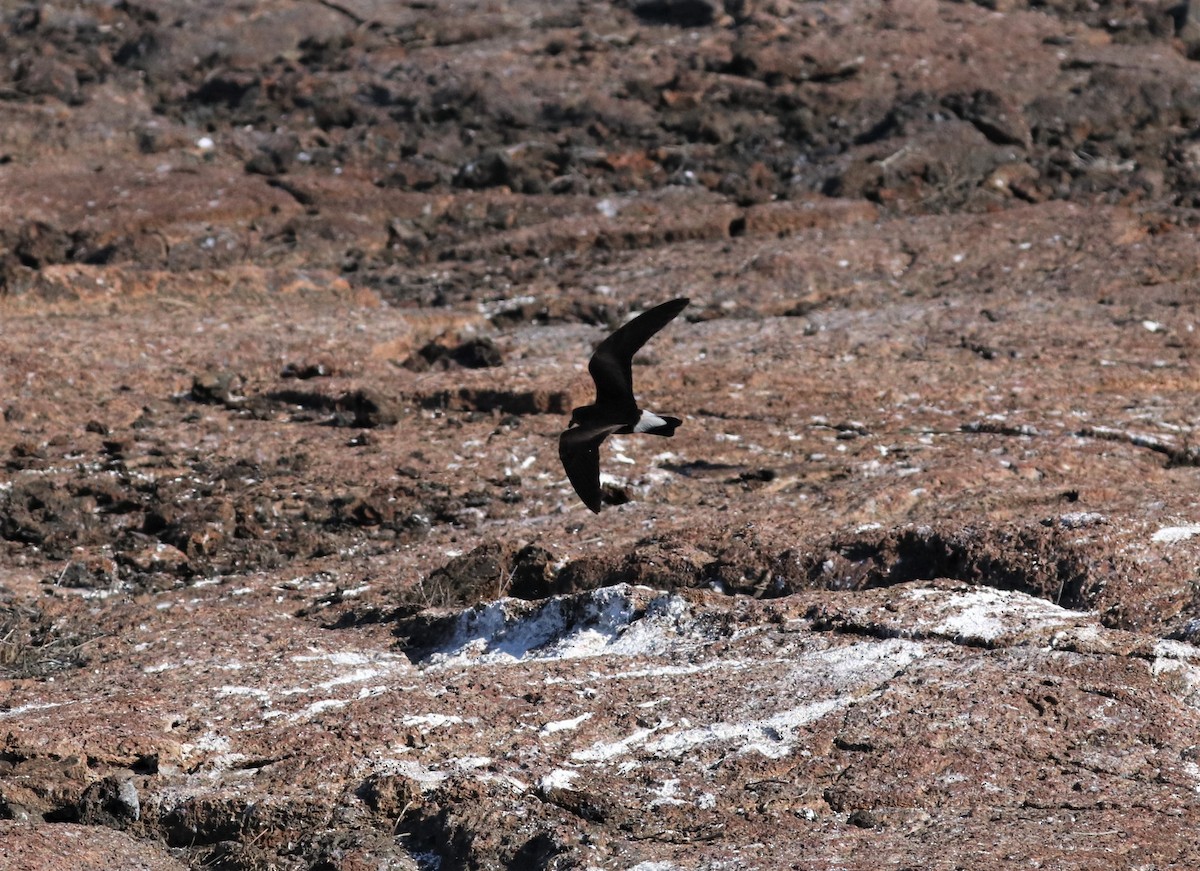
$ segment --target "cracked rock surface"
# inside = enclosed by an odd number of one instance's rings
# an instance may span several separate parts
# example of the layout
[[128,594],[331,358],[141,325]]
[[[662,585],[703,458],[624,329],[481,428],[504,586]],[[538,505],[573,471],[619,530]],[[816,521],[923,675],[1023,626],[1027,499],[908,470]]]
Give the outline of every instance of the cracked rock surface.
[[[1200,867],[1200,677],[1197,328],[1200,48],[1185,6],[1158,3],[754,2],[180,2],[11,6],[0,11],[0,546],[0,855],[11,869],[761,869]],[[607,505],[595,516],[577,500],[557,459],[557,438],[572,407],[591,400],[586,361],[594,345],[629,315],[680,294],[693,303],[634,360],[634,386],[647,407],[685,419],[673,440],[614,435],[600,450]]]

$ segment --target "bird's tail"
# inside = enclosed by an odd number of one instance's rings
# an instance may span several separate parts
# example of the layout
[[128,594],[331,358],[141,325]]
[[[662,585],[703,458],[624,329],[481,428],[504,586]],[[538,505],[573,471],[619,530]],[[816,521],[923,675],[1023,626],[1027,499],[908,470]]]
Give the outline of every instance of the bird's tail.
[[641,431],[654,435],[669,437],[673,436],[676,429],[682,424],[682,420],[674,417],[666,416],[655,416],[659,419],[654,424]]

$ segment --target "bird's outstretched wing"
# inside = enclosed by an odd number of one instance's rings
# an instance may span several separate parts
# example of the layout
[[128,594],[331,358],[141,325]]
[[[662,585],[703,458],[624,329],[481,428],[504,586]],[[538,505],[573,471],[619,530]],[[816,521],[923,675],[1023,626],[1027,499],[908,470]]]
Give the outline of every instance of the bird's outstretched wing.
[[599,445],[610,435],[623,426],[618,424],[574,426],[562,432],[559,441],[559,452],[562,463],[572,485],[583,502],[595,513],[599,513],[602,502],[602,496],[599,477]]
[[677,298],[651,308],[617,329],[600,344],[589,361],[588,369],[596,385],[596,405],[612,409],[615,413],[630,415],[636,413],[637,405],[633,392],[631,362],[634,355],[648,340],[681,312],[689,303],[689,298]]

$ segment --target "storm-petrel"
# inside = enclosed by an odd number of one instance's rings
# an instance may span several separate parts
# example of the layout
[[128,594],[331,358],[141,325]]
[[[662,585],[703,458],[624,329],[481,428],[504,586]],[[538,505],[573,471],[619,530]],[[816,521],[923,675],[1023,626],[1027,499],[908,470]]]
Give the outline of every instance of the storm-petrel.
[[612,433],[646,433],[670,437],[682,422],[679,418],[661,416],[639,408],[633,392],[631,362],[634,355],[649,339],[682,311],[689,303],[689,298],[677,298],[649,309],[616,330],[597,347],[588,364],[588,370],[596,386],[596,398],[593,404],[573,409],[568,429],[561,433],[559,441],[560,459],[575,490],[587,507],[598,514],[603,503],[599,475],[599,445]]

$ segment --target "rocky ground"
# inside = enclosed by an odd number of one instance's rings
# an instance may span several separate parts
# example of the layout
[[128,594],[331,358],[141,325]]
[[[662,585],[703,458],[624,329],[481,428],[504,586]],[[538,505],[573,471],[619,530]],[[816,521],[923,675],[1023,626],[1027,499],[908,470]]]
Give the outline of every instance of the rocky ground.
[[[1200,813],[1200,445],[1196,444],[1200,167],[1200,29],[1186,4],[1150,2],[623,0],[619,2],[90,2],[3,7],[0,39],[0,852],[11,869],[769,869],[1198,867]],[[628,315],[680,294],[693,302],[636,361],[633,379],[646,406],[686,419],[673,440],[618,435],[602,449],[608,506],[595,516],[573,494],[556,452],[571,407],[590,400],[590,348]]]

